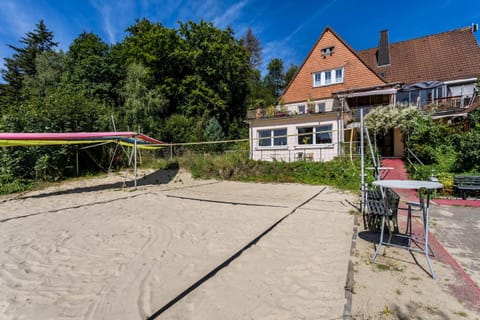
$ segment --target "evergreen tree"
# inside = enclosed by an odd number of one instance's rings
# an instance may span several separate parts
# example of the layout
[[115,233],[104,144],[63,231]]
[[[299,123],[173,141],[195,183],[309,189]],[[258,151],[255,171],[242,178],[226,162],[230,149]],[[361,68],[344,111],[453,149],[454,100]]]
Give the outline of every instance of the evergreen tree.
[[208,120],[206,124],[204,133],[204,137],[206,141],[219,141],[224,139],[224,133],[222,128],[220,124],[216,118],[214,117],[213,117]]
[[298,70],[298,66],[294,64],[291,64],[289,68],[285,74],[285,85],[288,86],[297,72]]
[[278,98],[282,93],[285,86],[285,76],[283,64],[282,60],[278,58],[273,58],[268,65],[268,74],[266,75],[264,80],[265,86],[274,97]]
[[[24,44],[24,47],[16,47],[12,45],[8,46],[15,51],[13,58],[16,62],[16,66],[21,74],[29,75],[31,76],[36,74],[36,57],[43,52],[53,51],[54,47],[58,46],[58,43],[53,41],[54,33],[48,30],[43,20],[41,20],[36,26],[35,30],[27,33],[20,41],[20,43]],[[9,70],[7,68],[7,75]]]
[[53,41],[54,36],[52,32],[48,30],[43,20],[40,20],[34,31],[28,32],[25,37],[22,37],[20,41],[25,47],[17,47],[12,45],[8,45],[14,52],[11,58],[5,58],[5,64],[6,68],[1,71],[3,79],[7,82],[8,86],[7,93],[9,95],[10,101],[17,101],[21,89],[23,84],[23,80],[25,76],[34,76],[36,73],[36,58],[43,53],[51,51],[59,44]]

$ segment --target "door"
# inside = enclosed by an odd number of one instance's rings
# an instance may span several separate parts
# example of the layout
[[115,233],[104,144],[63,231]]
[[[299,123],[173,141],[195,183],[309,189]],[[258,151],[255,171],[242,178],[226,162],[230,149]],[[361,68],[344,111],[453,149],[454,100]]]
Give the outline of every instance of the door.
[[384,134],[377,134],[376,137],[377,147],[382,157],[393,157],[394,155],[394,129],[390,129]]

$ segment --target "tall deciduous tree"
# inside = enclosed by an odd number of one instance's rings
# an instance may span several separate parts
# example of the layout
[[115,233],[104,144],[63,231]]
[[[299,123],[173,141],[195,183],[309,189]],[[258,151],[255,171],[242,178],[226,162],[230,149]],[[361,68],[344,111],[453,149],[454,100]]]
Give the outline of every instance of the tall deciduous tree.
[[155,88],[150,88],[151,77],[149,69],[140,64],[133,63],[128,67],[127,76],[122,94],[125,98],[124,111],[124,124],[132,130],[144,132],[156,136],[159,134],[159,127],[162,122],[167,102],[162,93]]
[[69,77],[68,81],[73,84],[79,89],[85,91],[88,95],[102,99],[108,98],[111,94],[111,89],[114,83],[118,80],[118,76],[114,74],[109,54],[110,54],[110,47],[96,35],[92,33],[83,32],[76,38],[70,46],[67,56],[68,57]]
[[245,97],[246,99],[249,66],[248,53],[238,40],[234,38],[233,30],[229,28],[222,30],[215,27],[212,23],[201,21],[198,23],[190,22],[180,25],[179,33],[186,45],[185,49],[192,67],[191,72],[181,83],[182,92],[185,99],[179,107],[187,114],[192,114],[190,110],[195,110],[195,116],[221,118],[221,125],[227,132],[229,124],[239,115],[245,116],[246,112]]

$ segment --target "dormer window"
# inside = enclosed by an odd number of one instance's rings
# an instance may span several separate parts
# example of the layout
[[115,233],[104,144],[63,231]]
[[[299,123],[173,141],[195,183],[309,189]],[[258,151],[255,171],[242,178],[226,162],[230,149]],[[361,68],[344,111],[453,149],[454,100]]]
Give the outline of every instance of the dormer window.
[[332,47],[326,47],[321,49],[321,53],[324,58],[327,56],[331,56],[333,54],[334,50],[334,46],[330,46]]

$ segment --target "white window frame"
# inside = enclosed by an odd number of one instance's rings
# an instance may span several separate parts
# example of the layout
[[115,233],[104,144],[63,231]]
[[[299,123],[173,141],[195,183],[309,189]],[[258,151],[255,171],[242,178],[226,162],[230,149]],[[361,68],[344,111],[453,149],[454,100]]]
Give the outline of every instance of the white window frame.
[[[341,67],[340,68],[336,68],[312,73],[313,85],[313,87],[318,87],[336,84],[343,83],[344,81],[344,69],[345,68]],[[337,72],[340,71],[341,73],[341,77],[337,77]],[[330,76],[327,84],[327,74]]]
[[[331,124],[320,124],[322,125],[311,126],[307,126],[297,127],[298,140],[297,141],[298,145],[332,145],[333,141],[333,125]],[[317,143],[317,132],[320,133],[329,132],[330,134],[330,142],[322,143]],[[300,136],[301,133],[298,131],[302,129],[312,129],[312,133],[304,136]],[[311,136],[311,143],[302,143],[303,137],[308,137],[306,136]],[[330,127],[326,130],[325,127]]]
[[317,111],[318,113],[322,113],[326,112],[326,102],[318,102],[317,104],[316,102]]
[[[344,79],[343,72],[343,68],[338,68],[334,70],[335,76],[335,83],[343,83],[343,77]],[[340,71],[341,74],[339,78],[337,75],[337,73]]]
[[313,86],[316,87],[321,86],[322,80],[322,74],[323,76],[325,75],[320,72],[318,72],[313,74]]
[[[280,128],[274,128],[257,130],[258,143],[258,147],[263,148],[279,147],[286,146],[288,145],[288,141],[287,137],[288,133],[288,128],[284,127]],[[268,137],[261,137],[261,132],[266,132],[269,131],[270,133],[269,139]],[[281,130],[285,130],[285,134],[275,135],[276,131],[280,131]],[[261,141],[266,141],[269,140],[269,144],[267,145],[261,145]],[[278,143],[281,142],[277,139],[284,139],[284,144]]]
[[298,105],[298,113],[301,114],[305,114],[306,112],[306,105],[302,104],[300,105]]

